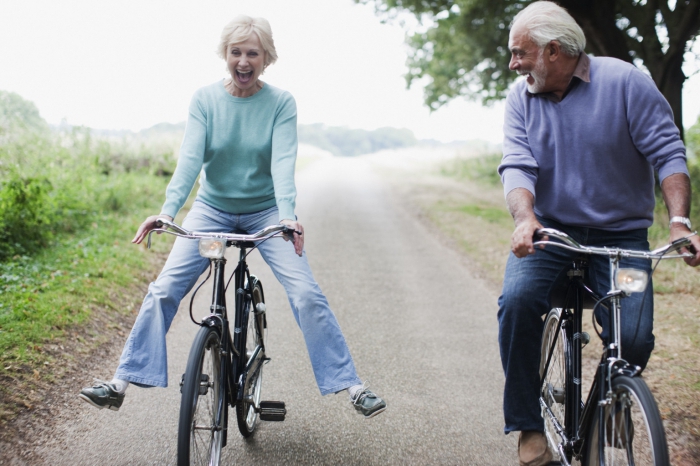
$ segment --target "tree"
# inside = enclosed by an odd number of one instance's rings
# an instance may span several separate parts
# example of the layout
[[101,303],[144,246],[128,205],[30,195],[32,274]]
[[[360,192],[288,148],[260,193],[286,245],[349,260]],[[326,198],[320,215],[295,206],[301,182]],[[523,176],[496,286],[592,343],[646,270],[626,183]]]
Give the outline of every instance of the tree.
[[16,136],[20,133],[27,132],[40,133],[48,130],[48,126],[41,116],[35,104],[22,98],[22,97],[15,93],[0,90],[0,145],[5,140]]
[[407,129],[399,129],[387,127],[377,129],[373,131],[368,131],[360,129],[352,129],[344,127],[328,127],[322,124],[313,124],[311,125],[299,125],[298,130],[299,141],[308,144],[327,150],[335,155],[348,156],[353,156],[372,153],[385,149],[392,149],[412,146],[416,144],[417,140],[411,131]]
[[[424,27],[407,39],[410,49],[407,63],[410,69],[406,76],[408,86],[425,76],[430,80],[425,87],[425,102],[434,110],[458,95],[481,100],[485,103],[503,98],[516,75],[508,70],[510,55],[507,46],[510,23],[515,15],[533,0],[355,0],[365,3],[374,3],[378,14],[388,19],[403,10],[413,13]],[[610,56],[624,60],[646,69],[673,109],[676,124],[683,135],[682,118],[682,87],[687,78],[682,68],[684,61],[698,61],[691,51],[700,29],[700,0],[558,0],[559,4],[568,10],[582,28],[587,38],[587,52],[599,56]]]

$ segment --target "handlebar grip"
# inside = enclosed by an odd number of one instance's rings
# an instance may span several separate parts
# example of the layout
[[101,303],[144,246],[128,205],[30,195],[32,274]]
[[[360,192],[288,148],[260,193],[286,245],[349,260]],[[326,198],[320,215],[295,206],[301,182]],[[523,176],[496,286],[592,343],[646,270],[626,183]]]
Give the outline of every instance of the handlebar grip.
[[303,233],[303,232],[292,228],[285,225],[283,225],[283,234],[293,236],[293,233],[297,233],[300,237]]
[[683,247],[687,246],[691,244],[691,242],[688,236],[684,237],[682,237],[675,240],[671,243],[670,242],[671,249],[679,249]]

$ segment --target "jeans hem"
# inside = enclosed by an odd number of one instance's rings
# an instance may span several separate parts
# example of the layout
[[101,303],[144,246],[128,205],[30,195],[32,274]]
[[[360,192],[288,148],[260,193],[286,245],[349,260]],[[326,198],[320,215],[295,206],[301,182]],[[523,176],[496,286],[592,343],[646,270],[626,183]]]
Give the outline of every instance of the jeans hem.
[[156,387],[167,388],[167,382],[156,381],[128,375],[116,373],[114,377],[121,380],[125,380],[135,385],[145,388]]
[[353,379],[355,380],[340,383],[333,387],[329,389],[322,389],[319,387],[322,396],[330,394],[334,394],[344,390],[355,385],[363,384],[359,378]]
[[504,427],[504,434],[507,435],[512,432],[535,431],[544,432],[544,427],[542,423],[538,425],[532,425],[519,427],[507,426]]

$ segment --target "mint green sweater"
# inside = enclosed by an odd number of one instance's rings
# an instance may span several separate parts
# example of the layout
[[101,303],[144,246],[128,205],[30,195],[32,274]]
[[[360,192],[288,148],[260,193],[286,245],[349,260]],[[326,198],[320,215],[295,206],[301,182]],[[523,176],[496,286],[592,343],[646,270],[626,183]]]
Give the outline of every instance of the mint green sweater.
[[197,195],[198,199],[220,210],[233,214],[257,212],[277,205],[280,219],[295,219],[294,211],[296,194],[294,173],[297,150],[297,120],[295,100],[290,93],[266,84],[253,96],[245,98],[232,97],[224,88],[223,80],[197,90],[192,99],[184,137],[176,169],[166,191],[166,198],[161,213],[174,217],[184,204],[200,172],[200,185]]

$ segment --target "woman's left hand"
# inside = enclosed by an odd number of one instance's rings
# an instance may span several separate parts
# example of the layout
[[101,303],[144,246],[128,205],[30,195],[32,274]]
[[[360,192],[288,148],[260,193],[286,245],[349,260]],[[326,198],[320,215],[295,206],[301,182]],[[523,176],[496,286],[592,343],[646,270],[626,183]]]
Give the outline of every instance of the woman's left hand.
[[[280,221],[280,223],[294,230],[292,241],[293,242],[296,254],[301,257],[303,252],[304,238],[303,234],[304,230],[303,226],[298,221],[294,221],[289,219],[285,219]],[[297,231],[302,232],[302,235],[298,234]],[[286,236],[284,240],[288,240]]]

